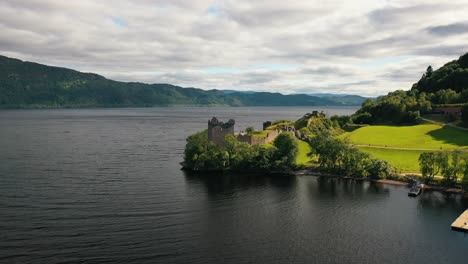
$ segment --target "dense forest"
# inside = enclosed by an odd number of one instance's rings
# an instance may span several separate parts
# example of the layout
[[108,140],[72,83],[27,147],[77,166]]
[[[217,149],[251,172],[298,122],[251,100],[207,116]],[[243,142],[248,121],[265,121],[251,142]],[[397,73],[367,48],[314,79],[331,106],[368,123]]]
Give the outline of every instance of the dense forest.
[[[434,71],[430,65],[418,82],[414,84],[411,90],[407,91],[399,90],[378,98],[374,101],[370,100],[366,100],[361,107],[353,117],[354,122],[360,124],[390,123],[397,124],[414,124],[420,122],[421,116],[431,112],[434,107],[441,106],[462,106],[468,102],[468,53],[455,60]],[[462,119],[468,121],[468,109],[464,106]]]
[[255,93],[229,92],[229,93],[218,90],[207,91],[194,88],[184,88],[168,84],[148,84],[133,82],[129,83],[125,82],[114,81],[93,73],[84,73],[68,69],[43,65],[0,56],[0,108],[43,108],[80,107],[126,107],[137,106],[141,107],[154,106],[186,105],[233,106],[297,106],[346,105],[360,105],[366,98],[358,96],[339,96],[322,98],[303,94],[287,95],[276,93],[259,92]]

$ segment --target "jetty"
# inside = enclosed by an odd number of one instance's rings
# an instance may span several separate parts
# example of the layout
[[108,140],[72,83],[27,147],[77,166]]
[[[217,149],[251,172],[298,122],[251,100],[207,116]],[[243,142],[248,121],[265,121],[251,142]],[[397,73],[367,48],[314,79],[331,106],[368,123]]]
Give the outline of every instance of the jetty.
[[452,223],[451,227],[452,229],[457,231],[468,232],[468,209],[466,210]]

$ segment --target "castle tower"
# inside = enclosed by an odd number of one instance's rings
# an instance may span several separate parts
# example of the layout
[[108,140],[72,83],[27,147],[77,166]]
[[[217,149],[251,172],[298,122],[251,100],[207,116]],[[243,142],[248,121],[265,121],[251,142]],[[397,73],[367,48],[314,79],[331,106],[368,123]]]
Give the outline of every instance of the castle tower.
[[223,146],[224,144],[224,140],[226,135],[231,134],[229,135],[234,135],[234,128],[235,122],[232,118],[226,123],[218,121],[217,117],[213,117],[212,119],[208,121],[208,139],[218,145]]
[[271,121],[267,121],[263,123],[263,130],[266,130],[270,125],[271,127],[272,123]]

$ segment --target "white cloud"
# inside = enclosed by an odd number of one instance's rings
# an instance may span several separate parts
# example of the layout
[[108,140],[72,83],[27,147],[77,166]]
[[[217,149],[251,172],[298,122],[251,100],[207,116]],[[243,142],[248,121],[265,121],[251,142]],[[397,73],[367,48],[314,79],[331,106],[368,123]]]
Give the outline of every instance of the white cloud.
[[287,93],[354,93],[373,96],[397,89],[409,89],[418,79],[430,63],[436,68],[468,51],[468,2],[464,0],[446,2],[434,1],[306,1],[190,0],[91,1],[31,0],[2,0],[0,7],[0,54],[27,60],[101,74],[107,77],[124,81],[163,82],[190,87],[267,91]]

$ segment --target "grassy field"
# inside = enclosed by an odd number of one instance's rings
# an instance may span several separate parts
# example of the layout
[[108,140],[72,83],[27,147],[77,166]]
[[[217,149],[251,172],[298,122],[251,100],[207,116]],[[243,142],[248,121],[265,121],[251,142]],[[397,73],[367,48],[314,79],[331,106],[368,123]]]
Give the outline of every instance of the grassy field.
[[[422,149],[436,150],[468,149],[468,132],[451,127],[434,124],[422,124],[411,126],[371,126],[363,127],[339,136],[342,139],[352,144],[359,145],[358,148],[376,158],[388,161],[396,168],[402,172],[419,172],[418,157],[425,151]],[[370,146],[383,147],[389,148],[374,148]],[[392,148],[404,148],[402,149],[390,149]]]
[[311,152],[311,148],[309,144],[301,140],[297,140],[299,149],[299,151],[298,155],[296,159],[296,163],[301,165],[305,165],[310,164],[311,160],[311,157],[307,157],[309,156],[307,154]]
[[346,133],[339,137],[352,144],[363,145],[383,146],[401,148],[430,149],[447,149],[464,148],[468,147],[468,132],[447,126],[442,126],[435,124],[421,124],[423,125],[405,126],[370,126],[360,128],[352,132]]
[[376,148],[363,147],[359,147],[360,150],[367,153],[376,158],[387,161],[394,167],[398,169],[401,173],[410,172],[419,172],[419,167],[418,160],[420,155],[424,151],[406,150],[380,149]]

